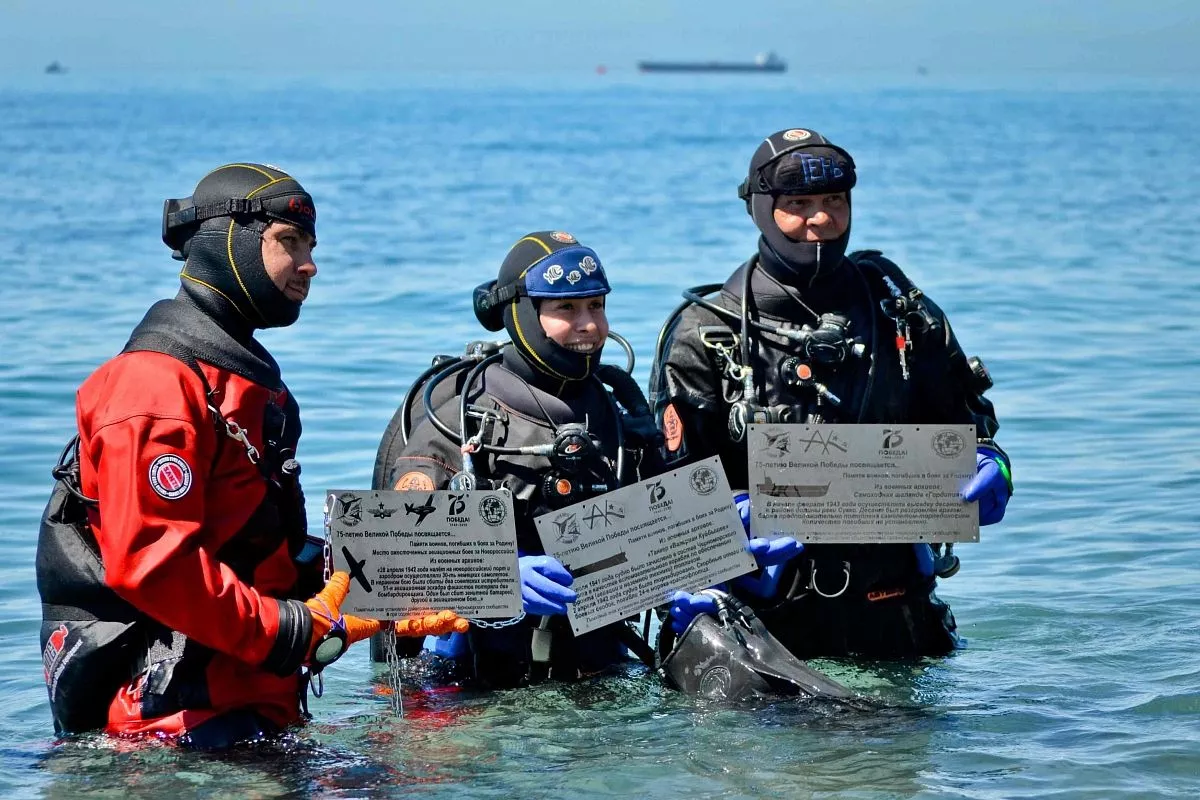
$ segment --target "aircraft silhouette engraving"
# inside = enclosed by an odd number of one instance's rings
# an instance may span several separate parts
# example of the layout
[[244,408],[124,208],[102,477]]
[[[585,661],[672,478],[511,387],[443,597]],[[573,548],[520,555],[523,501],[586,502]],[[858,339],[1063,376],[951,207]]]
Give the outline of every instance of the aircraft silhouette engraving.
[[573,543],[580,535],[576,516],[573,512],[572,514],[560,514],[551,520],[558,532],[557,541],[567,544]]
[[335,514],[342,523],[348,526],[352,527],[358,524],[361,520],[361,499],[349,493],[346,493],[336,498]]
[[363,569],[366,563],[366,559],[359,560],[355,559],[353,555],[346,546],[342,546],[342,551],[347,563],[347,568],[351,578],[358,581],[365,591],[369,593],[374,592],[370,582],[367,578]]
[[411,503],[404,503],[406,514],[416,515],[418,518],[415,525],[419,527],[428,515],[434,512],[436,508],[433,503],[433,498],[431,493],[423,505],[415,505]]

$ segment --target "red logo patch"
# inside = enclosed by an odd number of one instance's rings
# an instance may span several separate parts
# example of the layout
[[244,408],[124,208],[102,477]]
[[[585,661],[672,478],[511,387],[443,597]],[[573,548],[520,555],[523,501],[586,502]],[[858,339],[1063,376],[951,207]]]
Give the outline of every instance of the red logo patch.
[[65,646],[66,640],[69,632],[65,624],[60,624],[58,628],[50,634],[46,645],[43,651],[43,663],[45,679],[48,685],[51,680],[51,675],[57,661]]
[[158,456],[151,464],[149,470],[149,481],[155,493],[164,498],[172,500],[181,498],[190,490],[192,483],[192,471],[189,465],[179,456],[172,454]]
[[289,200],[287,205],[288,211],[308,219],[315,220],[316,213],[314,207],[302,199],[293,197]]
[[681,419],[673,404],[669,404],[666,408],[663,415],[662,426],[668,451],[673,453],[678,451],[682,445],[684,433],[683,424]]

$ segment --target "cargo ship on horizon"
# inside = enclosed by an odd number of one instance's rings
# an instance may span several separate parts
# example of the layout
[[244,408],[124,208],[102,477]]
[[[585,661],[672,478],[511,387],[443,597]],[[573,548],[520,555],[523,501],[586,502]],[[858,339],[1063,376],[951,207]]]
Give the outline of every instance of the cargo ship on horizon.
[[677,72],[696,73],[700,72],[737,73],[781,73],[786,71],[787,63],[774,53],[759,54],[752,62],[719,62],[715,61],[697,62],[639,61],[637,65],[640,72]]

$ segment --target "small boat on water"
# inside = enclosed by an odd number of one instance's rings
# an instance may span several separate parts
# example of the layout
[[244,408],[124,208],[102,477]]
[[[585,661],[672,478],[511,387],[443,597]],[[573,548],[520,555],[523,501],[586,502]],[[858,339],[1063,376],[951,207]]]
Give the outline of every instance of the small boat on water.
[[719,62],[715,61],[697,62],[638,61],[638,69],[642,72],[668,72],[705,73],[709,72],[728,73],[781,73],[786,71],[788,63],[772,52],[771,52],[758,55],[753,62]]
[[46,74],[50,74],[55,75],[64,74],[67,72],[67,68],[57,61],[53,61],[45,67],[44,72]]

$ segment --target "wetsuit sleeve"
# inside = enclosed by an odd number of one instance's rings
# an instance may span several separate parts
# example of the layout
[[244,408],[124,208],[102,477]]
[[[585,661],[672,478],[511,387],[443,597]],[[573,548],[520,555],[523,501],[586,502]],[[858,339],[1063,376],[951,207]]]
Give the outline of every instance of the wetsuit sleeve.
[[[462,456],[460,447],[438,431],[428,419],[423,418],[409,436],[407,443],[390,468],[387,486],[397,490],[418,490],[429,491],[446,488],[450,480],[462,467]],[[458,408],[457,397],[443,404],[436,410],[440,418],[457,431]]]
[[975,425],[978,439],[993,439],[999,427],[993,405],[983,394],[984,388],[980,386],[944,312],[926,298],[927,307],[933,317],[941,322],[940,326],[926,333],[924,345],[931,356],[918,362],[919,366],[915,369],[920,405],[924,410],[919,421],[971,423]]
[[660,357],[651,376],[650,402],[653,413],[665,440],[662,456],[665,468],[673,468],[717,454],[728,437],[726,418],[729,412],[724,401],[721,377],[708,351],[700,341],[698,327],[701,321],[691,308],[683,312],[667,333]]
[[[140,374],[135,369],[107,388],[117,397],[107,402],[107,421],[87,436],[87,460],[94,466],[99,512],[97,539],[105,569],[105,581],[119,596],[153,619],[210,648],[284,675],[296,670],[306,654],[311,637],[311,617],[297,601],[276,601],[242,582],[231,569],[214,558],[210,541],[205,537],[206,493],[216,445],[215,432],[198,379],[180,363],[173,380],[162,368],[168,357],[156,357]],[[125,404],[130,413],[119,414],[119,404]],[[81,418],[81,431],[89,421]]]

